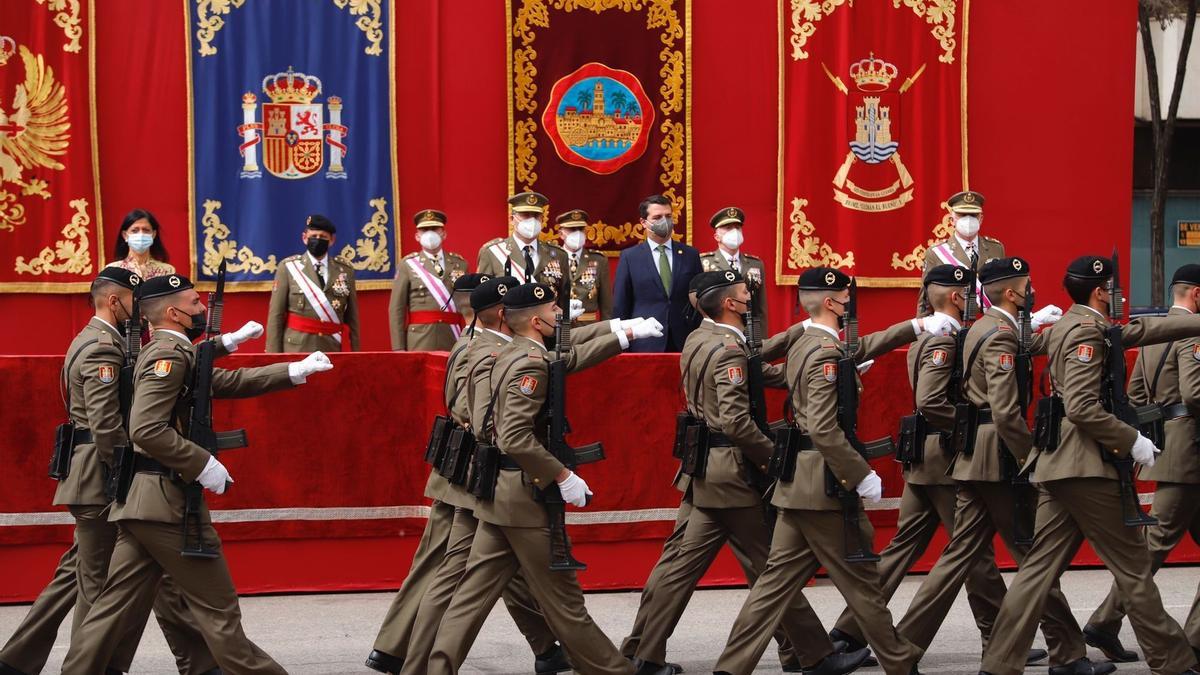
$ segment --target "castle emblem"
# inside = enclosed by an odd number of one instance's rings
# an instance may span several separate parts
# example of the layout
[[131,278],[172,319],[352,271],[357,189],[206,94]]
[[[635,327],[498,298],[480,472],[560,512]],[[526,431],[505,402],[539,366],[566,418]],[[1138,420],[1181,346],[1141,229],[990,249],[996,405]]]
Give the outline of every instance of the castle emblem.
[[[239,149],[244,161],[239,177],[253,179],[261,177],[257,155],[257,145],[262,145],[263,165],[271,175],[284,179],[304,179],[316,174],[324,165],[324,144],[330,145],[330,162],[325,174],[328,179],[346,179],[346,174],[342,162],[348,151],[344,141],[349,129],[341,123],[342,100],[338,96],[329,96],[325,105],[315,100],[322,92],[322,83],[317,77],[295,72],[290,66],[287,71],[266,76],[262,82],[262,89],[271,102],[262,104],[262,122],[255,121],[257,98],[251,91],[242,95],[243,123],[237,127],[242,140]],[[327,106],[330,120],[324,123],[323,111]]]
[[542,127],[551,139],[558,155],[564,162],[600,174],[613,173],[644,154],[654,119],[654,109],[640,82],[629,72],[613,69],[599,63],[588,63],[554,83],[542,120]]

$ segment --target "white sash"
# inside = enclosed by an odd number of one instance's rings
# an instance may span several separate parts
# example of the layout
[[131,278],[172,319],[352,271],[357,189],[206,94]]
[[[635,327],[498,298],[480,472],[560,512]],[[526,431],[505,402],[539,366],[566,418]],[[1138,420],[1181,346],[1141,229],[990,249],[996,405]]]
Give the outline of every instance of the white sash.
[[[459,311],[455,307],[450,291],[446,287],[441,279],[431,273],[419,262],[420,254],[416,257],[409,258],[405,261],[408,265],[420,278],[433,295],[439,306],[455,312]],[[461,334],[460,326],[452,325],[451,329],[456,340]]]
[[[503,273],[503,268],[509,261],[509,256],[506,248],[502,247],[500,243],[490,245],[489,249],[500,264]],[[523,261],[519,266],[515,260],[509,265],[510,269],[509,273],[518,280],[519,284],[525,284],[527,281]]]
[[[299,260],[291,260],[286,263],[287,268],[293,279],[307,299],[322,323],[328,323],[340,327],[342,323],[338,317],[337,313],[330,303],[323,290],[316,285],[313,280],[306,276],[303,272],[303,263]],[[342,341],[341,332],[334,332],[332,336],[340,345]]]
[[[952,250],[948,241],[937,246],[932,249],[935,255],[943,264],[947,264],[959,266],[963,264],[954,257]],[[976,290],[980,305],[984,309],[990,308],[992,304],[988,299],[982,290],[982,286],[977,277],[976,282]]]

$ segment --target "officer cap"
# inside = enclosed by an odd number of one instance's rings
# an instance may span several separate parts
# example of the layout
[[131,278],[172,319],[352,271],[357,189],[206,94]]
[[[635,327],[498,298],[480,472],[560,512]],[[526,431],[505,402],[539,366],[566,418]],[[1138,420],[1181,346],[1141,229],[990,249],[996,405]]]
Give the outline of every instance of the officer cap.
[[1017,277],[1028,276],[1031,270],[1027,261],[1019,257],[1008,257],[989,260],[980,269],[978,274],[980,283],[985,285],[994,282]]
[[924,283],[926,286],[931,285],[957,287],[965,285],[969,272],[967,268],[961,266],[948,264],[943,264],[932,268],[926,276]]
[[737,207],[730,206],[717,211],[710,219],[710,226],[714,229],[722,226],[734,224],[743,226],[745,218],[743,210]]
[[827,267],[809,268],[799,276],[798,289],[804,291],[839,291],[848,287],[851,279],[848,275],[836,269]]
[[1171,285],[1178,284],[1176,283],[1200,286],[1200,264],[1186,264],[1177,269],[1172,278]]
[[946,203],[950,211],[957,214],[978,214],[982,212],[984,201],[983,195],[970,190],[957,193],[948,198]]
[[721,271],[714,271],[704,272],[696,275],[696,290],[697,298],[702,297],[711,291],[744,282],[742,275],[735,271],[731,270],[725,270]]
[[556,216],[556,222],[560,229],[586,227],[590,219],[587,212],[579,209],[575,209]]
[[433,209],[426,209],[416,213],[413,218],[417,229],[437,227],[444,227],[447,221],[447,217],[445,213],[441,211]]
[[141,285],[140,299],[147,299],[170,295],[193,288],[192,282],[182,275],[173,274],[145,280]]
[[306,220],[306,229],[318,230],[334,234],[336,233],[336,228],[333,222],[325,216],[320,214],[312,214]]
[[477,313],[500,304],[505,298],[509,290],[516,288],[520,283],[515,277],[507,276],[501,276],[492,278],[487,278],[472,291],[470,298],[471,306]]
[[1074,260],[1068,265],[1067,272],[1068,277],[1085,280],[1103,280],[1113,276],[1113,265],[1111,259],[1098,256],[1082,256]]
[[549,285],[541,283],[528,283],[510,288],[504,295],[503,304],[506,309],[522,309],[540,306],[555,301],[556,297],[555,289]]
[[514,212],[543,213],[548,203],[548,198],[537,192],[530,191],[520,193],[512,196],[507,200]]
[[140,276],[128,270],[115,266],[110,266],[102,269],[96,279],[112,282],[129,289],[135,289],[142,281]]

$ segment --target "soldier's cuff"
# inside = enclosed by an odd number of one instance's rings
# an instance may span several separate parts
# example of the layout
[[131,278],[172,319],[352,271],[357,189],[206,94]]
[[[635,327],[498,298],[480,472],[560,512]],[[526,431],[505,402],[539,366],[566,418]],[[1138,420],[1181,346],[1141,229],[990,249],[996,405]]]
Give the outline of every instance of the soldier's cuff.
[[623,330],[616,333],[616,335],[622,351],[629,348],[630,344],[629,338],[627,336],[625,331]]

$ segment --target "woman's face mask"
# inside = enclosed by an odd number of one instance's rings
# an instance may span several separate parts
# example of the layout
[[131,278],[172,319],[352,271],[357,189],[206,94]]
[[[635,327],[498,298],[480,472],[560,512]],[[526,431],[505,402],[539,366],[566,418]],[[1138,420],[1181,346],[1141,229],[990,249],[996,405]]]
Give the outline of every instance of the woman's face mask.
[[126,239],[127,243],[132,250],[140,254],[149,250],[153,242],[154,238],[152,234],[148,233],[139,232],[137,233],[128,233]]

